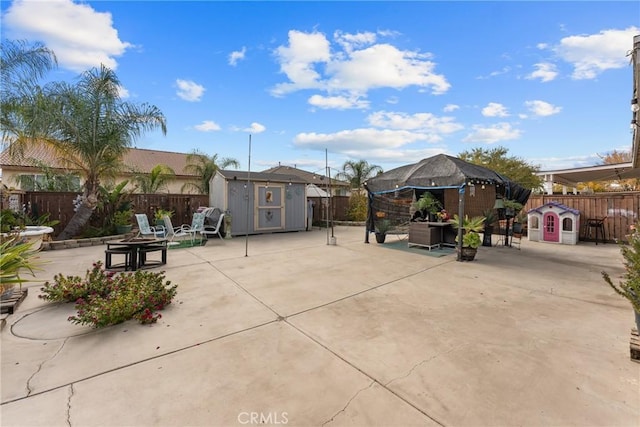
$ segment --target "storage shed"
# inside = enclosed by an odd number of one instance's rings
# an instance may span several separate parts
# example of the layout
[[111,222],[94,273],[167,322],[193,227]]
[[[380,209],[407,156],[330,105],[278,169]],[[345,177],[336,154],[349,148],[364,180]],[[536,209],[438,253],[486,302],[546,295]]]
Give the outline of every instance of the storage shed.
[[307,210],[305,182],[296,176],[272,173],[268,173],[226,170],[218,170],[210,181],[209,203],[211,207],[217,207],[231,216],[231,235],[257,234],[277,232],[305,230],[307,225]]
[[528,216],[528,239],[531,241],[537,241],[575,245],[578,241],[580,225],[580,212],[577,210],[564,205],[557,202],[551,201],[542,206],[532,209],[527,212]]

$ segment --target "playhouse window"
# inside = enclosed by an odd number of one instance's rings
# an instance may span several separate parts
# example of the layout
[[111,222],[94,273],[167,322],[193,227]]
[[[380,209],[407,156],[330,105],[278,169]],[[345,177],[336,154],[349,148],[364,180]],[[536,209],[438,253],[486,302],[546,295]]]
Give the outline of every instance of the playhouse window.
[[533,216],[532,218],[531,216],[531,228],[533,229],[537,229],[539,228],[538,217]]
[[573,227],[573,220],[570,218],[567,218],[563,219],[562,227],[563,231],[572,231]]

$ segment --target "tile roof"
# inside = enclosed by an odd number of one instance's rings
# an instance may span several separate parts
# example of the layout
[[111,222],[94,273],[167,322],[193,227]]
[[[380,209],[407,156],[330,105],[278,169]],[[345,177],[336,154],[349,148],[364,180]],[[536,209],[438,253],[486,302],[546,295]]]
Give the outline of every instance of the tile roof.
[[[148,173],[152,168],[158,164],[165,164],[172,168],[177,175],[188,176],[193,176],[193,173],[187,173],[184,169],[187,163],[186,160],[187,154],[181,153],[136,148],[132,148],[124,155],[123,162],[127,168],[131,168],[144,173]],[[37,167],[38,162],[43,163],[53,168],[64,168],[64,167],[57,154],[49,147],[44,144],[40,144],[27,147],[22,156],[10,156],[7,148],[0,153],[0,164],[3,167]]]

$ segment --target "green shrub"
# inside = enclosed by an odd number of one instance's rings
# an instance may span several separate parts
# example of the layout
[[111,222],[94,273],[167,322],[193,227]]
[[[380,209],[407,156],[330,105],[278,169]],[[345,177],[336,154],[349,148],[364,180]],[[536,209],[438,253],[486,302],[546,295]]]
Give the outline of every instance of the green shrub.
[[355,192],[349,197],[349,203],[347,213],[347,218],[351,221],[365,221],[367,216],[367,195]]
[[68,320],[77,324],[87,324],[97,328],[117,324],[131,319],[135,319],[144,324],[156,322],[161,316],[158,312],[171,302],[176,293],[177,285],[171,285],[170,281],[165,281],[164,273],[158,273],[140,270],[133,273],[123,273],[117,274],[103,270],[101,262],[96,262],[83,279],[78,276],[65,276],[61,274],[55,275],[53,283],[46,282],[42,289],[41,298],[51,301],[62,302],[75,302],[77,312],[75,316],[70,316]]

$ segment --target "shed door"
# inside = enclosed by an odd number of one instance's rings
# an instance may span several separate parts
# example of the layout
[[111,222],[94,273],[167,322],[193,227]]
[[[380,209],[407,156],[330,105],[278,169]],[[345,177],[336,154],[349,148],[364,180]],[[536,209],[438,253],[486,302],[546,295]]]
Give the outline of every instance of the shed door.
[[256,185],[255,187],[257,204],[255,213],[254,224],[254,229],[263,231],[272,230],[280,230],[284,229],[284,225],[285,218],[284,211],[285,201],[283,196],[284,192],[284,185]]
[[543,240],[550,242],[559,242],[559,220],[558,215],[552,212],[546,212],[543,217]]

